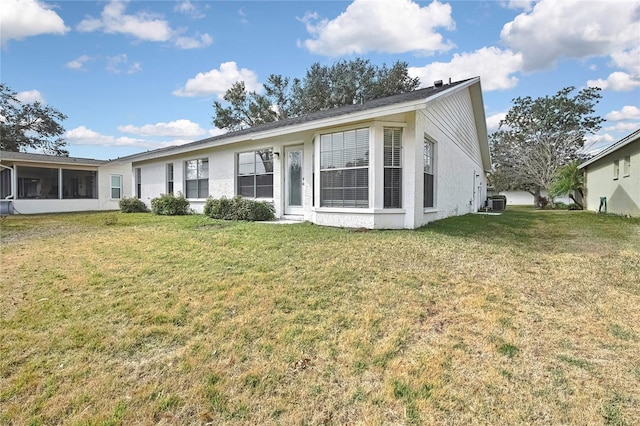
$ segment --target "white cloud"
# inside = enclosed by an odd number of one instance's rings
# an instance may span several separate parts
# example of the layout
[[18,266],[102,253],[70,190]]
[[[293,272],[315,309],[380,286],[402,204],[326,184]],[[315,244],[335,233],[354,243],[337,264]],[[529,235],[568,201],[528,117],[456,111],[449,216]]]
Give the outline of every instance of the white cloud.
[[500,122],[501,121],[506,117],[506,112],[502,112],[494,114],[493,114],[487,117],[486,118],[487,131],[488,133],[492,133],[498,130]]
[[128,65],[128,58],[126,54],[122,54],[110,57],[107,57],[107,63],[106,70],[113,74],[133,74],[142,70],[142,65],[138,62]]
[[638,14],[638,3],[634,1],[618,1],[542,0],[536,4],[531,12],[520,14],[511,22],[504,25],[501,34],[502,41],[510,48],[523,54],[525,72],[546,69],[554,66],[556,61],[564,57],[573,58],[584,58],[598,56],[608,56],[613,52],[618,52],[637,45],[640,32],[640,22],[637,18]]
[[[627,71],[636,78],[640,77],[640,43],[634,48],[612,53],[611,56],[613,65],[623,69]],[[640,41],[640,34],[638,38]]]
[[172,121],[167,123],[161,122],[154,124],[148,124],[138,127],[131,125],[121,126],[117,127],[119,131],[125,133],[129,133],[141,136],[168,137],[195,138],[208,133],[203,129],[198,124],[186,119],[178,119],[180,120]]
[[171,42],[177,47],[187,49],[209,46],[213,39],[207,34],[200,35],[196,38],[191,38],[180,35],[181,31],[173,30],[168,21],[156,14],[141,12],[134,14],[126,14],[127,2],[113,0],[106,4],[99,19],[89,17],[81,21],[77,26],[77,30],[81,32],[90,32],[101,30],[108,34],[123,34],[132,36],[142,41],[163,42]]
[[437,27],[451,30],[456,27],[451,14],[451,6],[434,0],[431,4],[423,7],[409,0],[383,1],[354,0],[341,15],[332,20],[325,19],[314,23],[318,18],[318,14],[308,14],[299,19],[306,24],[306,29],[313,38],[298,43],[313,53],[329,56],[337,56],[353,54],[361,54],[373,51],[388,53],[414,52],[425,55],[449,50],[454,47],[453,43],[444,40],[442,35],[436,31]]
[[87,55],[82,55],[77,58],[71,61],[66,64],[65,65],[66,68],[76,70],[85,70],[84,65],[87,61],[91,60],[91,57]]
[[604,128],[605,131],[628,133],[631,133],[640,128],[640,122],[629,122],[625,123],[621,122],[617,122],[614,126],[609,126]]
[[597,154],[617,140],[616,138],[606,132],[605,134],[589,135],[585,137],[585,143],[581,151],[588,156],[596,155]]
[[182,13],[188,16],[193,19],[200,19],[205,17],[205,14],[201,12],[200,8],[193,3],[189,0],[183,0],[174,7],[174,11]]
[[614,121],[631,120],[636,120],[640,119],[640,108],[633,106],[624,106],[621,110],[617,111],[615,110],[605,115],[606,120]]
[[106,33],[113,34],[126,34],[131,35],[141,40],[150,41],[166,41],[171,38],[173,32],[167,21],[148,13],[140,13],[133,15],[127,15],[125,12],[127,6],[125,2],[117,1],[114,0],[106,4],[101,15],[101,19],[88,18],[82,21],[78,24],[77,29],[82,32],[89,32],[101,29]]
[[249,22],[247,18],[247,15],[243,8],[242,8],[238,10],[238,14],[240,17],[240,22],[244,24],[248,24]]
[[84,126],[79,126],[79,127],[66,131],[64,137],[70,145],[86,145],[109,146],[129,146],[149,148],[154,146],[150,143],[142,139],[138,139],[127,137],[117,137],[101,134]]
[[519,10],[521,9],[525,11],[531,11],[535,2],[536,1],[530,0],[504,0],[500,2],[503,7],[514,10]]
[[16,97],[21,103],[26,104],[35,102],[39,102],[43,104],[47,103],[44,97],[38,90],[31,90],[29,91],[25,91],[17,93]]
[[522,55],[508,50],[504,50],[494,47],[484,47],[472,53],[455,54],[450,62],[446,63],[440,62],[434,62],[422,67],[409,67],[410,75],[419,77],[423,86],[430,86],[434,80],[446,80],[450,77],[455,81],[477,76],[480,76],[483,90],[488,91],[510,89],[517,85],[518,79],[512,75],[522,68]]
[[43,34],[57,34],[62,35],[69,31],[62,18],[47,5],[35,0],[2,0],[0,3],[0,39],[3,46],[11,39],[20,40],[30,36],[35,36]]
[[262,91],[262,86],[257,80],[257,76],[255,72],[244,68],[238,69],[236,62],[226,62],[221,64],[219,69],[213,69],[205,73],[198,73],[195,77],[188,80],[183,88],[178,89],[173,92],[174,96],[186,97],[190,97],[216,95],[218,99],[222,99],[225,93],[235,82],[244,81],[248,91]]
[[201,34],[196,37],[191,37],[179,36],[175,38],[174,43],[176,46],[182,49],[192,49],[205,47],[211,45],[213,41],[212,37],[208,34]]
[[588,80],[587,85],[590,87],[598,87],[604,90],[621,91],[630,91],[640,86],[640,77],[634,77],[625,72],[618,71],[610,74],[606,80],[604,79]]
[[216,127],[213,128],[208,131],[208,133],[209,137],[213,137],[225,134],[228,132],[226,129],[220,129]]

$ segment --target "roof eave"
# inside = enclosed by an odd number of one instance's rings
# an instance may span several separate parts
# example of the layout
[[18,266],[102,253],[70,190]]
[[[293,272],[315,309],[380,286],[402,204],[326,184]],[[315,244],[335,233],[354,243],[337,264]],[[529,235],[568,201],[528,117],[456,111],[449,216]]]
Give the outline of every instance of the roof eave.
[[614,152],[623,147],[639,139],[640,139],[640,129],[639,129],[628,135],[619,141],[611,145],[593,157],[579,165],[577,169],[582,169]]
[[307,131],[342,125],[353,122],[369,120],[379,116],[399,114],[424,108],[431,101],[447,95],[452,92],[467,88],[480,81],[479,76],[465,82],[451,87],[424,98],[348,113],[342,115],[318,119],[283,127],[234,136],[233,135],[220,139],[213,139],[208,143],[205,138],[202,144],[196,147],[191,144],[177,147],[173,150],[158,152],[150,152],[146,155],[141,153],[139,158],[133,159],[133,163],[151,160],[164,157],[183,154],[192,151],[197,151],[241,142],[259,140],[281,135]]

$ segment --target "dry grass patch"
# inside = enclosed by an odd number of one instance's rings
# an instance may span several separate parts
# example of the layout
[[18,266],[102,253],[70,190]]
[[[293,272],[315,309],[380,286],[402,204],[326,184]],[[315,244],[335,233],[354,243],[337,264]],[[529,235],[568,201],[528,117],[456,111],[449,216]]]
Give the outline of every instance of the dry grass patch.
[[631,424],[640,417],[637,389],[640,385],[640,221],[580,212],[538,212],[528,209],[507,211],[503,216],[467,216],[443,220],[421,230],[356,232],[308,225],[271,226],[213,221],[200,216],[160,217],[147,214],[118,215],[114,224],[103,219],[113,213],[10,217],[2,222],[2,258],[0,310],[0,423],[7,424],[452,424],[509,424],[592,423]]

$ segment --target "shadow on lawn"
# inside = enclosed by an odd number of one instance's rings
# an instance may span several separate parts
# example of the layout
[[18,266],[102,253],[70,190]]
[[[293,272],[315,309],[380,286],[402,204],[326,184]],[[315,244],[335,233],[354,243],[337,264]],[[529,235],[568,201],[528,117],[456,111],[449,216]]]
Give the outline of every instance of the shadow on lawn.
[[528,243],[532,240],[532,232],[536,226],[543,218],[537,216],[534,210],[517,209],[519,210],[506,210],[500,215],[486,215],[470,214],[462,216],[456,216],[433,222],[417,230],[417,232],[431,232],[456,237],[464,237],[476,240],[496,242],[495,240]]

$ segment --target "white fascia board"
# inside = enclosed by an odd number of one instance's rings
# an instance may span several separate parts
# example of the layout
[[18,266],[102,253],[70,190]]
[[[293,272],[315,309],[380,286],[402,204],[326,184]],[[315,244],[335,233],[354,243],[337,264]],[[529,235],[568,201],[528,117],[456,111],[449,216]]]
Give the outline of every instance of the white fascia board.
[[79,166],[97,168],[107,163],[106,161],[98,164],[94,163],[74,162],[69,162],[49,161],[43,160],[21,159],[0,159],[0,162],[10,163],[13,165],[20,165],[23,163],[33,164],[46,165],[57,166],[63,168],[63,166]]

